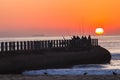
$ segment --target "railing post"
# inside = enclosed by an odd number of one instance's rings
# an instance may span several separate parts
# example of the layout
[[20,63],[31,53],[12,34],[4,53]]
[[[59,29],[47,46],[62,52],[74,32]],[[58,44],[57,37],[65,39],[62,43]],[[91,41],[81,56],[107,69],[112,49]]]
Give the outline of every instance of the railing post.
[[27,45],[25,40],[24,43],[24,50],[27,50],[27,47],[26,49]]
[[43,48],[41,47],[42,45],[40,40],[39,43],[39,49]]
[[64,40],[64,44],[66,48],[67,46],[67,40]]
[[56,40],[56,47],[58,47],[58,40]]
[[1,42],[1,52],[4,52],[4,42]]
[[49,45],[52,49],[53,47],[53,40],[49,40]]
[[64,47],[63,43],[65,42],[62,40],[61,39],[62,44],[61,42],[62,46],[62,49]]
[[8,42],[5,42],[5,51],[8,51]]
[[54,47],[56,47],[56,40],[54,40]]
[[31,41],[31,50],[34,50],[34,41]]
[[41,49],[43,49],[44,42],[42,40],[41,43]]
[[47,40],[47,48],[49,48],[49,40]]
[[51,40],[48,40],[48,48],[52,48],[52,44]]
[[36,47],[35,41],[33,41],[33,50],[37,49],[36,48],[35,45]]
[[39,49],[41,49],[41,39],[39,42]]
[[20,41],[20,50],[23,50],[23,43],[24,42]]
[[[70,40],[67,40],[67,46],[69,49]],[[79,43],[79,45],[80,45],[80,44]]]
[[11,42],[9,42],[9,51],[12,51]]
[[98,47],[98,39],[96,39],[96,43]]
[[47,48],[47,41],[45,39],[45,48]]
[[12,50],[15,51],[15,42],[12,42]]
[[61,40],[59,40],[59,41],[58,44],[59,42],[59,47],[61,47]]
[[27,43],[27,50],[30,50],[30,44],[28,40]]
[[19,48],[19,42],[16,42],[16,49],[18,52]]
[[45,48],[45,41],[43,41],[43,48]]

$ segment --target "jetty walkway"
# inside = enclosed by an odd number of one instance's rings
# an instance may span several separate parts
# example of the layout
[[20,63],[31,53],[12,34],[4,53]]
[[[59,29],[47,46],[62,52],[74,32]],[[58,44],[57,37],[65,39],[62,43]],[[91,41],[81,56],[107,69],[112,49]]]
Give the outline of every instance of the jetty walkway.
[[83,49],[87,49],[89,47],[93,46],[97,46],[98,44],[98,39],[91,39],[90,37],[86,38],[87,37],[80,37],[82,38],[75,36],[74,35],[72,39],[60,40],[47,40],[31,41],[18,41],[4,42],[0,42],[0,53],[3,52],[1,53],[7,52],[9,52],[13,51],[11,52],[18,51],[25,51],[40,50],[46,50],[46,49],[48,50],[60,48],[62,49],[62,48],[66,49],[70,49],[74,50],[75,49],[80,49],[78,50]]

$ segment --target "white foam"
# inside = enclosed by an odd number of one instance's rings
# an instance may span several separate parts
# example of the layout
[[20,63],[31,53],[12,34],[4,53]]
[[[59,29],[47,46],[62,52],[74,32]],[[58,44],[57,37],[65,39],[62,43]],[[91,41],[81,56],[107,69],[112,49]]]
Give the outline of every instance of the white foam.
[[105,65],[95,64],[91,64],[89,65],[79,65],[72,67],[74,68],[64,69],[50,69],[38,70],[26,71],[21,74],[26,75],[47,75],[45,74],[50,75],[85,75],[83,74],[90,75],[113,75],[113,72],[117,74],[120,74],[120,65],[111,65],[113,64]]
[[39,70],[27,71],[23,72],[23,75],[47,75],[45,74],[50,75],[84,75],[86,72],[86,75],[113,75],[113,72],[117,74],[120,74],[120,69],[111,69],[113,70],[109,69],[97,69],[99,70],[95,69],[86,69],[88,70],[82,69],[47,69],[45,70]]

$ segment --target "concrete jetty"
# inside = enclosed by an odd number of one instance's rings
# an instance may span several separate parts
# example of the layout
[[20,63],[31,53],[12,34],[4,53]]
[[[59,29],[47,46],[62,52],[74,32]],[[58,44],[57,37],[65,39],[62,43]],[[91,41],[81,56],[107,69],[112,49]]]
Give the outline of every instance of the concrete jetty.
[[80,37],[73,36],[73,38],[68,40],[50,40],[36,41],[32,41],[8,42],[1,42],[0,45],[1,49],[0,50],[0,74],[13,74],[22,73],[23,71],[30,70],[42,69],[53,68],[63,68],[70,67],[74,65],[83,64],[103,64],[110,63],[111,57],[111,55],[109,51],[104,48],[99,46],[98,44],[98,40],[96,39],[91,39],[90,36],[88,38],[84,37],[80,38]]

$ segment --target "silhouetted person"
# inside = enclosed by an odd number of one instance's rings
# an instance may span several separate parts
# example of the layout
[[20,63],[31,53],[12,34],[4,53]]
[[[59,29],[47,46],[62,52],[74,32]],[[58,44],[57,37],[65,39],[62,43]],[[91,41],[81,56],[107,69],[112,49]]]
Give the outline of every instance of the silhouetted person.
[[91,36],[89,34],[88,39],[89,40],[91,40]]
[[90,48],[91,44],[91,36],[89,34],[88,39],[88,45]]
[[82,36],[82,39],[84,39],[84,36]]
[[117,76],[116,75],[118,74],[114,72],[113,71],[113,75]]
[[80,39],[79,35],[78,37],[77,35],[76,39]]
[[76,38],[76,36],[73,36],[72,40],[75,40]]

